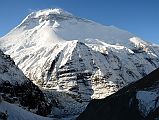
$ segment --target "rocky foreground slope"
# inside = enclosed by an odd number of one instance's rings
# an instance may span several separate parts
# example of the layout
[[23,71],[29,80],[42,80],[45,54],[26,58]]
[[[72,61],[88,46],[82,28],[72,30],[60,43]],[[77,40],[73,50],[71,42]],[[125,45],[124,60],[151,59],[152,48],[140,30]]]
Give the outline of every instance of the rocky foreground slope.
[[127,86],[115,93],[103,99],[99,100],[93,99],[88,105],[86,109],[77,119],[78,120],[159,120],[159,68],[154,71],[148,75],[138,81]]
[[79,114],[85,107],[91,99],[100,99],[105,97],[114,93],[126,85],[143,77],[155,69],[159,67],[159,46],[148,43],[142,40],[136,36],[126,31],[117,28],[113,26],[105,26],[90,20],[77,17],[61,9],[47,9],[31,13],[16,27],[6,35],[0,39],[0,48],[7,54],[11,55],[15,62],[28,78],[30,78],[36,84],[41,87],[50,99],[56,98],[56,106],[52,111],[55,116],[67,116],[73,114]]
[[[9,106],[13,106],[15,105],[11,105],[8,103],[14,104],[18,107],[22,107],[18,109],[24,109],[32,112],[43,116],[47,116],[51,111],[51,105],[45,97],[41,90],[28,79],[23,73],[15,64],[13,60],[11,59],[9,55],[5,55],[0,49],[0,112],[8,112],[7,107],[2,108],[4,104],[7,104]],[[11,108],[9,109],[13,109],[15,108]]]

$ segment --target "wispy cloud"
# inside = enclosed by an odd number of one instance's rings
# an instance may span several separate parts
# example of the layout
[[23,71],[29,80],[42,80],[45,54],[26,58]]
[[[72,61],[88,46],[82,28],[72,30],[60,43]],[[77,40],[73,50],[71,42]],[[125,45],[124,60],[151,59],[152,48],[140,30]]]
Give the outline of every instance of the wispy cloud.
[[29,8],[27,10],[29,13],[37,11],[37,10]]

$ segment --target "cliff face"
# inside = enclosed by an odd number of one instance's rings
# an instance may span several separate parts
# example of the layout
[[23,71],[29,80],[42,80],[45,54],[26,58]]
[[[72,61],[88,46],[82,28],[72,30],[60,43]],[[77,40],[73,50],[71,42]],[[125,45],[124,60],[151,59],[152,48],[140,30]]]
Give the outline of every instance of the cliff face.
[[48,107],[51,107],[41,90],[28,79],[23,73],[15,64],[13,60],[11,59],[9,55],[5,55],[1,50],[0,52],[0,91],[1,101],[3,100],[13,104],[16,104],[24,108],[37,114],[45,116],[50,113],[50,108]]
[[77,119],[78,120],[126,120],[155,120],[159,119],[159,69],[157,69],[151,73],[138,81],[131,84],[118,91],[118,92],[100,100],[92,100],[88,105],[86,109]]

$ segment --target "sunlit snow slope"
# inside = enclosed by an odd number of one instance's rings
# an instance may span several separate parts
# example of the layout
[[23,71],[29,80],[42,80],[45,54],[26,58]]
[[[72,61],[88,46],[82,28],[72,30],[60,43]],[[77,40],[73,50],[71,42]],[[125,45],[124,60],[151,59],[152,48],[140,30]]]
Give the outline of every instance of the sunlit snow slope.
[[23,22],[6,35],[0,39],[0,48],[12,57],[25,74],[28,77],[40,86],[46,89],[50,89],[75,95],[73,98],[80,102],[88,101],[92,98],[103,98],[117,91],[117,90],[130,83],[141,78],[149,73],[159,66],[159,47],[146,42],[134,35],[126,31],[117,28],[113,26],[104,26],[93,21],[77,17],[61,9],[47,9],[31,13],[22,21]]

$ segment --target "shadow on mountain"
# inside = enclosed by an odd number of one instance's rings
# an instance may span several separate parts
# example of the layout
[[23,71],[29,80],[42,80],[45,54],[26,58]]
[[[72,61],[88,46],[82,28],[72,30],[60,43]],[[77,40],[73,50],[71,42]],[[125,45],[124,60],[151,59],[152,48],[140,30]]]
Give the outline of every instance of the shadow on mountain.
[[41,90],[40,91],[39,87],[32,83],[21,71],[15,64],[13,60],[11,59],[9,55],[5,55],[0,49],[0,102],[4,100],[10,103],[18,105],[26,109],[35,113],[43,116],[47,116],[50,113],[51,105],[45,97],[45,96]]
[[98,100],[95,99],[90,102],[86,109],[77,119],[78,120],[158,120],[159,118],[159,72],[159,68],[154,71],[148,75],[141,79],[136,82],[130,84],[117,92],[116,93],[109,96],[104,99]]

